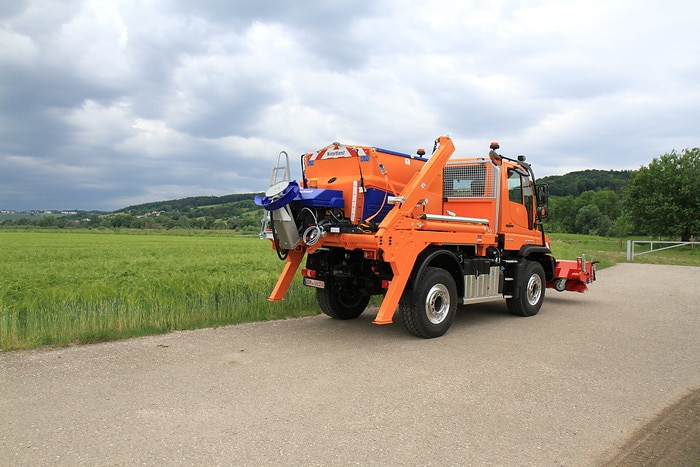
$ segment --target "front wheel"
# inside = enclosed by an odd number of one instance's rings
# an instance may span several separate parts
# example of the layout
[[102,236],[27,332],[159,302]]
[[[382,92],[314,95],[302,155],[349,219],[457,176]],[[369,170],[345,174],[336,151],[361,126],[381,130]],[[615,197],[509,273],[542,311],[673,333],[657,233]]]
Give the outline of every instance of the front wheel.
[[540,263],[533,261],[526,261],[526,265],[523,269],[522,274],[517,278],[520,282],[520,292],[518,298],[511,298],[506,300],[507,306],[510,311],[515,314],[528,317],[538,313],[542,305],[545,294],[545,275],[543,267]]
[[324,288],[316,289],[316,295],[317,301],[320,307],[325,314],[335,319],[344,320],[350,320],[359,317],[365,310],[370,300],[370,295],[364,294],[341,283],[335,283],[331,282]]
[[406,301],[402,300],[398,307],[407,330],[414,335],[423,338],[432,338],[442,336],[450,327],[456,313],[457,305],[457,289],[453,278],[446,270],[439,268],[427,268],[417,281],[412,293]]

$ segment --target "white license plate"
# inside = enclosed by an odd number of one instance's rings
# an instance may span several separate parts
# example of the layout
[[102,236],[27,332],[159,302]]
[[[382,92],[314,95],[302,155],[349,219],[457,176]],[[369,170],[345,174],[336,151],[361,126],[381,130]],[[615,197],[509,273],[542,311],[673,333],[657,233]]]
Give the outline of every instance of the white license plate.
[[323,281],[305,277],[303,280],[303,284],[307,286],[309,286],[317,288],[325,288],[325,282]]

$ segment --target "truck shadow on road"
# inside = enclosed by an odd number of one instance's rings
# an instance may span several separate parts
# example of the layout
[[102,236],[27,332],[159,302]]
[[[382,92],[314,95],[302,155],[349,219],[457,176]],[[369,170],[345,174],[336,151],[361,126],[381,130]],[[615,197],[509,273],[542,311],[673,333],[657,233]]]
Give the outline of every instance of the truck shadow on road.
[[498,320],[517,318],[516,316],[509,312],[506,305],[503,301],[469,305],[462,305],[458,307],[457,313],[453,325],[460,325],[463,323],[468,323],[472,325],[487,322]]
[[[398,312],[394,315],[392,324],[379,326],[372,324],[377,312],[377,307],[370,307],[357,319],[345,321],[334,320],[330,318],[326,319],[321,318],[316,322],[321,333],[343,333],[354,338],[371,339],[386,339],[413,340],[417,338],[409,333],[405,327],[401,316]],[[496,302],[463,306],[459,306],[453,323],[448,332],[453,333],[469,328],[473,328],[499,321],[523,318],[514,315],[509,312],[504,302]]]
[[[324,334],[331,333],[342,333],[352,338],[371,339],[376,338],[416,339],[406,329],[398,312],[393,316],[393,324],[380,326],[372,324],[378,310],[378,307],[369,307],[358,319],[343,321],[320,316],[312,320],[318,328],[317,332]],[[509,311],[504,300],[484,303],[458,306],[457,313],[449,332],[451,333],[477,329],[481,327],[502,322],[511,322],[515,320],[532,319],[516,315]],[[557,313],[562,311],[573,312],[583,312],[592,305],[590,298],[572,294],[553,293],[548,295],[538,316],[545,317],[549,313]]]

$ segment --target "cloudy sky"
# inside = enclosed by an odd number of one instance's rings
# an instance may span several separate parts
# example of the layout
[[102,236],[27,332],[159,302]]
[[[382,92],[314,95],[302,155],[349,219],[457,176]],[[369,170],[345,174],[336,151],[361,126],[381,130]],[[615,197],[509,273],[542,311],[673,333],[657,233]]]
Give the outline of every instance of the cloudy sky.
[[13,0],[0,2],[0,209],[59,209],[112,210],[138,203],[191,196],[265,191],[279,150],[293,154],[293,177],[299,178],[298,154],[322,148],[334,141],[383,147],[410,153],[446,133],[453,138],[459,156],[486,155],[490,141],[500,140],[503,155],[526,154],[538,177],[583,169],[635,169],[664,153],[700,145],[700,3],[696,0],[486,0],[352,0],[60,0]]

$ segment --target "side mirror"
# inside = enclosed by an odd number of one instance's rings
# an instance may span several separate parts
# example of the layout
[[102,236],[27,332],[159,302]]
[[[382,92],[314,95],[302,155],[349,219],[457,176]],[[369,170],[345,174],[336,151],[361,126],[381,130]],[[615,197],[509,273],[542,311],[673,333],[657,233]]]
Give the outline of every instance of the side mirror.
[[539,219],[543,219],[548,216],[548,204],[549,190],[548,185],[544,184],[537,184],[535,188],[536,189],[537,205],[537,216]]
[[538,204],[540,206],[547,207],[548,203],[549,192],[548,185],[544,184],[536,184],[536,192]]

